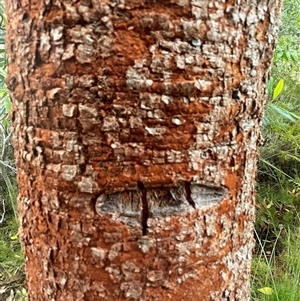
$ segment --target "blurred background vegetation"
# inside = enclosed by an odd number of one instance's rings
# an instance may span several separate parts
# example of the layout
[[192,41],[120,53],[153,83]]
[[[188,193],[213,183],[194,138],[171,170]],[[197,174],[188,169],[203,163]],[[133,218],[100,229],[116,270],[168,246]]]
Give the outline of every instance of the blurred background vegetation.
[[9,119],[10,101],[5,84],[5,80],[7,64],[5,53],[5,18],[3,5],[3,1],[0,1],[0,301],[18,301],[27,299],[24,284],[25,279],[23,266],[24,264],[24,258],[21,246],[18,239],[18,215],[16,207],[16,197],[17,193],[16,174],[13,155],[13,149],[11,143],[11,129]]
[[252,301],[300,301],[300,223],[299,212],[300,206],[300,0],[285,0],[282,12],[282,23],[277,47],[275,52],[271,75],[268,85],[268,103],[265,109],[263,128],[264,145],[260,147],[257,191],[257,208],[255,230],[256,245],[253,256],[252,269]]
[[[268,95],[269,101],[266,107],[263,122],[263,129],[264,143],[260,150],[257,192],[257,215],[255,227],[255,235],[256,245],[253,256],[252,273],[252,288],[251,301],[300,301],[300,258],[299,254],[300,246],[300,220],[299,216],[300,202],[300,0],[285,0],[283,9],[282,22],[279,39],[274,58],[271,75],[268,85]],[[7,62],[5,55],[5,20],[2,0],[0,0],[0,300],[6,301],[19,300],[27,300],[24,284],[23,253],[18,238],[18,222],[16,206],[16,199],[17,189],[13,156],[13,151],[10,138],[11,134],[9,119],[10,102],[4,80],[5,79]]]

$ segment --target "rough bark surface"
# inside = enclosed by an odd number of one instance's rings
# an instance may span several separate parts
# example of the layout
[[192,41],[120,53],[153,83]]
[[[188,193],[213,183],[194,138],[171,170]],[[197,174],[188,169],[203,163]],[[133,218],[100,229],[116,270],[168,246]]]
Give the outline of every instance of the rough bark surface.
[[14,145],[18,171],[21,236],[25,246],[29,296],[31,301],[118,300],[163,301],[249,300],[249,272],[252,244],[252,224],[254,216],[254,188],[257,153],[266,82],[276,36],[280,1],[254,0],[217,1],[213,0],[38,0],[7,0],[7,49],[9,57],[9,75],[7,81],[13,102]]

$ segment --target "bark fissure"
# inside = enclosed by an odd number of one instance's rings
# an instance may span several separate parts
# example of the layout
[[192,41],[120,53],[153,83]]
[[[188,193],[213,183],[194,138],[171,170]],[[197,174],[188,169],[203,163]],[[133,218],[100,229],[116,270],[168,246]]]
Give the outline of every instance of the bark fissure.
[[185,188],[185,192],[186,198],[188,202],[194,209],[196,208],[195,203],[191,196],[191,189],[190,184],[189,182],[185,182],[184,186]]
[[147,229],[148,227],[147,223],[149,216],[149,210],[147,198],[147,192],[145,187],[143,183],[142,182],[138,182],[138,187],[141,191],[141,197],[142,211],[141,215],[142,219],[141,221],[142,225],[142,234],[145,235],[147,234]]

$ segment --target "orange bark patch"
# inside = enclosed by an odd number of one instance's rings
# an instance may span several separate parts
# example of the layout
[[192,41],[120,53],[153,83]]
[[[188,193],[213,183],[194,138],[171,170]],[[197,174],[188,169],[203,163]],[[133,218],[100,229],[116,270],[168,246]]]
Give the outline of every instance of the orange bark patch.
[[230,69],[233,75],[232,89],[233,88],[235,88],[239,86],[241,82],[245,79],[245,74],[242,73],[241,66],[237,64],[232,64],[231,68]]
[[145,44],[145,40],[141,39],[141,37],[133,30],[135,29],[127,28],[127,30],[120,30],[116,32],[116,35],[114,43],[114,48],[116,51],[117,55],[120,55],[125,58],[130,59],[132,60],[131,64],[134,64],[134,59],[144,58],[145,56],[148,52],[148,48]]
[[33,77],[36,78],[43,78],[47,77],[49,78],[53,76],[55,74],[56,70],[56,69],[52,63],[43,63],[39,68],[35,69],[33,73]]
[[231,195],[235,198],[239,188],[241,180],[236,174],[237,173],[229,172],[225,180],[225,185],[230,191]]

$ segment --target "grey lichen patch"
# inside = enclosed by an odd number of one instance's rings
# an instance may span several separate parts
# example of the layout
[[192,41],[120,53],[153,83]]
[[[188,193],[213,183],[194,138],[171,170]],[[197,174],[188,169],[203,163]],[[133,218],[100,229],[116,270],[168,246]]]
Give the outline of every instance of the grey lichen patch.
[[165,154],[166,156],[166,162],[171,163],[179,163],[183,162],[185,157],[183,153],[181,151],[173,150],[168,150],[168,152],[167,150]]
[[78,150],[78,140],[77,133],[73,132],[69,132],[66,134],[65,141],[65,148],[67,152],[75,151],[76,153]]
[[134,260],[129,260],[122,263],[121,268],[122,271],[125,279],[127,281],[132,281],[138,279],[136,278],[141,278],[140,274],[141,270],[137,262],[133,259]]
[[168,95],[162,95],[161,98],[163,103],[165,103],[167,105],[173,102],[173,97]]
[[129,281],[131,282],[122,282],[121,285],[121,289],[124,293],[125,297],[128,298],[135,300],[139,300],[143,292],[143,286],[141,282],[135,282]]
[[101,260],[101,261],[105,260],[107,254],[107,250],[99,247],[91,247],[91,251],[93,256],[98,257],[96,258]]
[[51,49],[50,36],[47,34],[42,32],[40,40],[40,45],[39,49],[41,53],[41,57],[44,59],[46,59],[48,57],[50,49]]
[[61,175],[64,180],[69,181],[73,181],[75,178],[79,170],[78,166],[76,165],[63,165],[61,169]]
[[154,81],[150,79],[144,74],[140,74],[137,70],[133,68],[129,68],[126,74],[126,83],[128,88],[131,89],[138,89],[138,90],[152,86],[153,82]]
[[92,87],[94,86],[96,82],[95,77],[95,75],[89,74],[85,75],[83,75],[78,78],[78,83],[79,87],[88,88]]
[[153,239],[151,239],[145,236],[144,236],[138,240],[137,243],[140,250],[145,254],[147,253],[155,247],[155,240]]
[[164,120],[165,118],[165,114],[162,110],[156,109],[157,110],[149,111],[147,113],[147,117],[150,118],[160,120]]
[[69,117],[73,117],[76,111],[77,107],[77,105],[71,104],[63,104],[62,108],[62,112],[64,116]]
[[156,127],[147,127],[145,128],[147,132],[151,135],[155,135],[159,136],[165,134],[167,129],[165,128],[167,127],[158,126]]
[[114,131],[118,130],[119,126],[119,125],[115,116],[108,116],[104,118],[103,122],[102,131]]
[[129,118],[129,122],[130,128],[141,128],[143,124],[142,119],[141,117],[131,116]]
[[112,261],[116,258],[118,257],[119,253],[120,252],[122,248],[122,244],[120,243],[116,243],[112,245],[108,254],[108,256],[107,256],[110,261]]
[[162,270],[150,270],[152,271],[148,271],[147,275],[147,279],[151,282],[156,284],[156,286],[159,284],[156,282],[162,282],[165,278],[166,276],[164,271]]
[[200,80],[200,79],[195,82],[195,87],[202,92],[210,92],[213,88],[213,82],[205,80]]
[[201,158],[202,151],[200,150],[189,150],[189,152],[190,164],[189,162],[190,168],[191,168],[196,171],[202,169],[202,162],[198,159]]
[[67,284],[68,277],[66,273],[62,272],[61,273],[57,273],[56,279],[56,283],[58,283],[58,284],[60,288],[60,289],[64,289],[66,282]]
[[75,44],[69,44],[67,45],[62,57],[62,60],[67,60],[73,57],[74,55],[75,48]]
[[93,57],[94,49],[92,45],[85,45],[81,44],[77,46],[77,51],[75,51],[75,55],[77,60],[81,63],[83,64],[86,63],[91,63],[93,59]]
[[53,41],[57,41],[61,39],[63,36],[64,27],[62,26],[59,26],[52,28],[50,34],[53,40]]
[[80,117],[87,118],[94,118],[98,117],[99,113],[97,110],[97,109],[90,105],[83,104],[79,104],[79,107]]
[[119,281],[123,278],[122,277],[121,271],[119,267],[114,265],[115,266],[110,266],[105,268],[105,270],[108,274],[109,272],[110,279],[113,281]]
[[78,186],[80,191],[82,192],[91,193],[95,193],[93,192],[97,191],[97,186],[95,182],[92,177],[82,177],[80,182],[78,182]]

